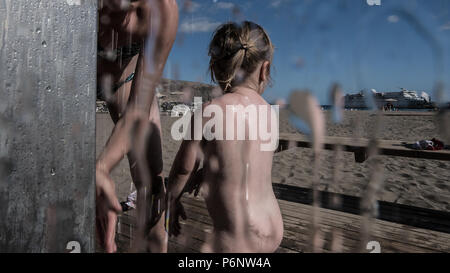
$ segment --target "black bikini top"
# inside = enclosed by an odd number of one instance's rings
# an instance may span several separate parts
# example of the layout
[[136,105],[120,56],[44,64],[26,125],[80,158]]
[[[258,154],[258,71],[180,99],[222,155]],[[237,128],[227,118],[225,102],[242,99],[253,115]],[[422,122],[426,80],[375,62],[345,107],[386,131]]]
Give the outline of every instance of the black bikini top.
[[99,45],[97,55],[101,58],[114,61],[120,58],[123,60],[129,59],[133,57],[139,53],[142,47],[142,43],[140,42],[138,43],[133,43],[128,46],[124,46],[112,51],[112,54],[103,48]]

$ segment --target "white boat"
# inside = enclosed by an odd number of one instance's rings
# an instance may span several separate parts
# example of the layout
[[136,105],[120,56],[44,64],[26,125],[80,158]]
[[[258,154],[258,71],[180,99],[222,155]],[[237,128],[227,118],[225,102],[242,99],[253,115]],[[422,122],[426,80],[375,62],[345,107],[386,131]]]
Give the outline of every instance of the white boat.
[[397,92],[378,92],[373,89],[369,92],[360,91],[359,93],[355,94],[347,94],[345,97],[345,108],[368,108],[374,106],[378,108],[382,108],[388,105],[394,108],[403,109],[422,109],[433,108],[433,104],[430,97],[426,92],[422,92],[418,96],[418,92],[405,89],[401,87],[401,91]]

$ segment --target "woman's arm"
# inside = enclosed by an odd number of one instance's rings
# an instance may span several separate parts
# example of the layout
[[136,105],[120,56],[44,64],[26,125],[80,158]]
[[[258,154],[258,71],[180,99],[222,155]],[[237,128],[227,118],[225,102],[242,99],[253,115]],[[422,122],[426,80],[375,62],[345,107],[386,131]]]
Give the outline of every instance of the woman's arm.
[[151,21],[148,27],[148,34],[145,46],[140,55],[144,57],[139,59],[137,66],[138,74],[135,81],[133,81],[132,90],[127,107],[127,109],[135,109],[149,114],[151,105],[155,95],[155,89],[159,82],[163,73],[164,67],[176,37],[178,25],[178,8],[175,0],[148,0],[150,7],[150,15]]
[[[114,229],[117,212],[121,211],[115,192],[114,183],[110,177],[110,173],[112,170],[132,148],[135,143],[135,132],[144,132],[144,129],[135,127],[147,126],[155,94],[155,89],[162,75],[165,63],[167,59],[175,39],[178,23],[178,8],[175,0],[148,0],[151,12],[151,22],[147,25],[151,26],[146,34],[146,47],[144,52],[142,49],[140,56],[137,66],[138,72],[135,78],[125,113],[118,121],[105,147],[97,161],[96,168],[96,183],[97,205],[97,220],[103,228],[99,229],[100,236],[104,238],[107,252],[114,252],[116,247],[114,241]],[[148,82],[144,80],[144,75],[150,78]]]
[[163,73],[164,66],[176,37],[178,22],[178,8],[175,0],[147,0],[151,8],[151,25],[146,44],[145,53],[142,49],[137,65],[137,74],[133,83],[125,113],[118,121],[104,149],[97,162],[97,170],[108,175],[111,171],[131,149],[132,142],[130,138],[133,134],[134,128],[137,123],[144,124],[137,121],[144,119],[148,121],[155,94],[155,89]]

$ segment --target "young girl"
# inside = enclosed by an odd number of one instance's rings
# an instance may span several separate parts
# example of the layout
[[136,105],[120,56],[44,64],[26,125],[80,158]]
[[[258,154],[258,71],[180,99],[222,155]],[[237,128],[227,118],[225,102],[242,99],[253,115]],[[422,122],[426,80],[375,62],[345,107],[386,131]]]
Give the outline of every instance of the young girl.
[[[223,96],[214,99],[209,103],[203,105],[203,114],[210,107],[221,109],[224,114],[214,117],[222,120],[215,125],[214,132],[227,135],[226,140],[215,139],[207,141],[204,136],[201,140],[195,139],[193,131],[190,140],[183,141],[175,159],[170,173],[168,191],[170,210],[170,226],[169,233],[176,236],[180,233],[179,217],[186,218],[180,199],[184,191],[192,186],[190,181],[186,187],[187,182],[197,178],[199,173],[197,169],[204,154],[202,174],[200,178],[206,204],[213,223],[214,229],[203,250],[211,252],[274,252],[281,242],[283,234],[283,223],[279,207],[272,188],[271,173],[273,155],[274,151],[268,151],[260,148],[264,141],[255,131],[255,122],[265,125],[273,131],[278,129],[277,120],[273,121],[273,111],[262,95],[269,80],[273,51],[273,46],[265,30],[257,24],[245,21],[240,25],[231,22],[220,26],[215,33],[209,47],[211,79],[218,83],[224,92]],[[267,108],[267,113],[256,111],[249,111],[237,116],[226,112],[232,109],[252,109]],[[239,116],[244,118],[245,139],[238,137]],[[202,129],[210,121],[212,117],[202,119]],[[194,122],[192,118],[191,128],[195,128]],[[224,124],[220,129],[218,124]]]

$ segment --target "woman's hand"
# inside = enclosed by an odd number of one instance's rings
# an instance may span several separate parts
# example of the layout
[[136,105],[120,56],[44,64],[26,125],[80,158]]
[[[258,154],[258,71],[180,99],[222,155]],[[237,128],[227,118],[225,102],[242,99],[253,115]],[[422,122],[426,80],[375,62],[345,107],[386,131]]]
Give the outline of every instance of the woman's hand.
[[97,167],[96,174],[96,228],[98,237],[101,245],[107,253],[112,253],[117,251],[117,247],[115,243],[115,235],[117,218],[117,214],[121,212],[121,206],[116,196],[114,183],[107,174]]
[[169,236],[173,236],[177,237],[181,232],[181,226],[179,220],[180,216],[183,220],[186,220],[187,218],[184,208],[182,204],[179,199],[171,203],[170,207],[169,226]]
[[143,130],[142,125],[148,124],[145,113],[138,111],[128,111],[117,123],[106,145],[97,162],[96,167],[96,224],[98,237],[102,246],[104,247],[106,252],[114,252],[117,250],[115,242],[115,234],[117,218],[117,214],[122,211],[121,206],[117,198],[115,191],[115,185],[110,176],[110,172],[124,157],[131,150],[132,142],[140,144],[143,141],[141,135],[137,135],[137,129]]
[[189,194],[194,194],[195,197],[197,197],[200,191],[202,185],[203,179],[203,169],[199,169],[201,170],[196,171],[189,179],[183,191],[183,192],[187,192]]

